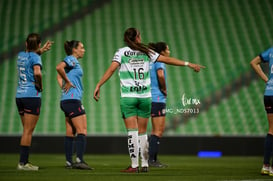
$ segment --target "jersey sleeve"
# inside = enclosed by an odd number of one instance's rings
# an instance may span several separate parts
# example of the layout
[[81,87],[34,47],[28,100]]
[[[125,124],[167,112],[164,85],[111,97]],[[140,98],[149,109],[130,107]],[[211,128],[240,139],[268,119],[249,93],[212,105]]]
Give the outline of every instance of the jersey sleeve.
[[155,62],[155,70],[164,69],[165,67],[164,63],[160,62]]
[[263,52],[259,55],[261,58],[263,62],[268,62],[270,58],[270,55],[273,51],[273,47],[270,48]]
[[76,64],[72,57],[69,56],[65,58],[64,61],[69,69],[72,69]]
[[42,64],[41,57],[37,54],[33,54],[32,57],[32,66],[39,65],[41,68],[42,70]]
[[119,62],[117,63],[121,64],[121,58],[122,52],[121,54],[121,49],[120,49],[116,51],[112,60],[112,63],[114,61],[115,62]]
[[159,54],[156,52],[152,50],[151,51],[149,54],[151,62],[156,62],[156,61],[160,54]]

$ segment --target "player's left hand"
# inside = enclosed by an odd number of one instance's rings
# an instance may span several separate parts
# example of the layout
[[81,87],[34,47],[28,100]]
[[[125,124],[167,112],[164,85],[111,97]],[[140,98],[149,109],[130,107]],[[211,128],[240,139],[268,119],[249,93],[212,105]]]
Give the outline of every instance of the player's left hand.
[[44,47],[40,48],[40,52],[39,53],[41,54],[45,52],[50,50],[52,45],[54,42],[49,40],[47,40],[47,42],[42,46]]

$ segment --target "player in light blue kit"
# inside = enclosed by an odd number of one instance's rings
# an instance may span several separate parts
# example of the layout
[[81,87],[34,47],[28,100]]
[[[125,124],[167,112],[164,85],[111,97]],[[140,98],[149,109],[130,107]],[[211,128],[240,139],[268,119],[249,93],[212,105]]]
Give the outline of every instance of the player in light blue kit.
[[[62,62],[59,63],[56,68],[58,74],[57,78],[59,86],[62,88],[62,93],[61,100],[60,104],[61,108],[65,114],[66,130],[65,144],[66,160],[66,168],[72,168],[89,170],[93,169],[84,161],[83,156],[85,151],[86,145],[87,124],[87,120],[85,111],[83,106],[81,102],[83,91],[82,81],[83,71],[79,63],[78,59],[83,57],[85,52],[84,45],[79,41],[73,40],[71,41],[66,41],[64,45],[65,50],[67,55]],[[74,164],[72,160],[73,152],[73,141],[76,134],[76,149],[77,153],[76,157],[76,161]]]
[[[166,106],[167,88],[167,83],[166,67],[164,63],[160,62],[152,63],[150,65],[151,89],[152,99],[151,115],[152,125],[152,130],[149,142],[149,167],[166,167],[167,165],[160,163],[157,157],[159,150],[160,139],[163,135],[165,127]],[[164,56],[169,57],[170,55],[170,51],[168,45],[164,42],[160,42],[156,43],[150,43],[148,46],[156,52]]]
[[[261,174],[264,175],[268,175],[273,176],[273,164],[272,162],[270,167],[270,160],[272,156],[273,146],[273,70],[273,46],[265,51],[260,54],[260,55],[256,57],[251,61],[251,65],[252,67],[259,76],[266,84],[264,95],[264,103],[265,109],[267,113],[268,124],[269,126],[268,132],[265,139],[264,150],[264,155],[263,166],[261,170]],[[265,74],[260,65],[262,63],[268,63],[269,65],[269,79]]]
[[46,43],[41,49],[41,39],[40,34],[32,33],[28,35],[26,42],[26,51],[19,52],[17,61],[18,81],[17,89],[16,94],[16,103],[17,107],[23,127],[23,132],[20,143],[20,159],[17,168],[19,170],[31,170],[35,171],[39,169],[39,167],[31,164],[29,161],[29,151],[31,143],[32,137],[33,132],[36,126],[37,122],[39,118],[41,105],[41,93],[43,89],[42,84],[42,72],[41,74],[42,64],[41,58],[39,55],[51,48],[52,42],[48,41]]

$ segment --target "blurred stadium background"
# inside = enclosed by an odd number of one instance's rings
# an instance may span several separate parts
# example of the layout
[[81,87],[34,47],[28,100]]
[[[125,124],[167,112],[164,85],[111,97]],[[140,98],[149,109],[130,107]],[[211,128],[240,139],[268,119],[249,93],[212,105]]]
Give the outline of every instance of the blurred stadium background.
[[[85,57],[80,61],[84,71],[83,83],[85,89],[83,103],[87,113],[89,136],[112,136],[127,135],[120,113],[119,100],[119,81],[117,72],[101,89],[101,98],[98,103],[93,100],[92,95],[96,84],[110,64],[115,51],[123,45],[123,34],[126,28],[135,27],[139,29],[144,43],[160,41],[168,42],[171,52],[171,56],[205,65],[206,69],[197,74],[187,68],[167,66],[168,94],[166,128],[165,136],[231,136],[262,137],[266,134],[268,125],[263,105],[263,98],[264,84],[255,74],[249,65],[250,61],[262,51],[273,45],[273,0],[267,0],[111,0],[0,0],[0,23],[1,27],[0,52],[0,136],[7,136],[21,135],[22,129],[14,99],[17,82],[16,71],[16,56],[18,52],[24,49],[24,42],[27,35],[31,32],[37,32],[41,34],[44,42],[49,39],[55,42],[51,51],[42,55],[44,91],[42,97],[42,106],[41,115],[35,131],[35,135],[48,136],[57,136],[65,134],[64,116],[59,107],[60,90],[57,85],[55,67],[65,56],[63,45],[64,41],[73,39],[80,40],[84,43],[86,50]],[[183,97],[191,101],[189,105],[183,105]],[[188,108],[192,113],[182,113]],[[198,100],[200,104],[193,104],[193,100]]]

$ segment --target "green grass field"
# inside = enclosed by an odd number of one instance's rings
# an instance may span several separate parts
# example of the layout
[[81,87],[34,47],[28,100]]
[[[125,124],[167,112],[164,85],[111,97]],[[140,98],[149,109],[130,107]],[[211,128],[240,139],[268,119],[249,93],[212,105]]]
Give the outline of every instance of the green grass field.
[[11,181],[48,180],[83,181],[87,180],[92,181],[132,181],[136,180],[147,181],[218,181],[232,180],[235,181],[239,180],[250,181],[256,181],[273,180],[273,177],[265,176],[261,176],[259,173],[262,161],[262,157],[234,157],[224,156],[220,158],[199,158],[196,156],[174,156],[164,155],[160,156],[160,160],[170,166],[167,168],[151,168],[148,173],[131,174],[123,173],[119,171],[129,165],[129,159],[128,155],[85,155],[86,162],[95,169],[91,171],[84,170],[64,169],[64,155],[60,154],[32,154],[30,160],[35,164],[40,165],[40,170],[35,172],[29,171],[20,171],[16,170],[19,154],[0,154],[0,180],[2,181],[13,180]]

